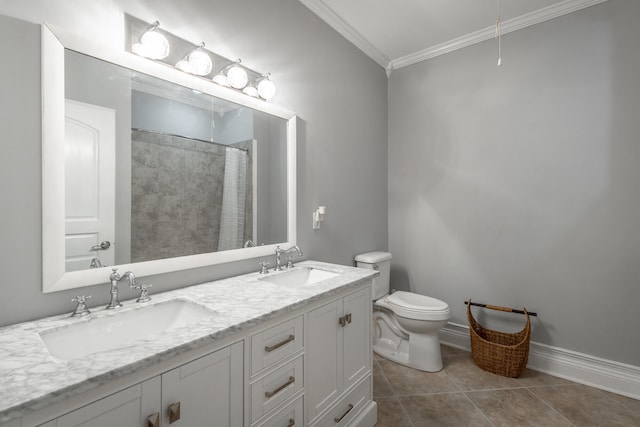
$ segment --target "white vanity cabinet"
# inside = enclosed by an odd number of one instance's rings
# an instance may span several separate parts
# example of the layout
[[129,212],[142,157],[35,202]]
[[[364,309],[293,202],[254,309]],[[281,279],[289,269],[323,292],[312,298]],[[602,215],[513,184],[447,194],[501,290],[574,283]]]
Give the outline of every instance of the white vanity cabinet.
[[371,306],[370,288],[367,287],[324,305],[309,312],[307,330],[307,385],[306,389],[307,409],[307,419],[310,425],[346,425],[363,409],[365,404],[371,401],[371,346],[370,342]]
[[46,427],[105,427],[109,426],[134,427],[152,425],[146,421],[160,416],[160,403],[161,381],[160,377],[156,377],[121,391],[62,416],[55,420],[44,425]]
[[302,421],[302,410],[291,403],[295,400],[302,402],[304,390],[304,316],[300,315],[294,318],[271,327],[251,336],[250,343],[249,360],[247,364],[249,372],[247,415],[248,424],[252,426],[276,426],[282,424],[286,426],[292,422],[296,426],[296,418]]
[[[42,427],[157,427],[164,426],[181,427],[204,426],[241,426],[243,417],[242,410],[243,366],[242,361],[243,345],[241,341],[160,375],[75,410],[41,426]],[[179,418],[172,421],[170,417]]]
[[151,364],[140,371],[120,376],[105,384],[10,421],[2,427],[236,427],[258,427],[333,426],[372,427],[376,421],[376,405],[372,398],[371,353],[371,281],[312,298],[278,316],[268,317],[234,333],[192,350]]
[[[162,426],[181,427],[206,426],[242,426],[243,419],[243,343],[239,342],[172,370],[162,375]],[[175,408],[180,414],[179,419],[172,422],[170,408]]]

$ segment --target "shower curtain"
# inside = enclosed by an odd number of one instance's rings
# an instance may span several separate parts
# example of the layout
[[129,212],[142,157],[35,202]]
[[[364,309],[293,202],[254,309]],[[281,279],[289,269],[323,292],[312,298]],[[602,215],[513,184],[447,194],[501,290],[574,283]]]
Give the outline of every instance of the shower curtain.
[[247,165],[247,152],[236,148],[226,148],[225,166],[219,240],[218,245],[218,251],[242,248],[244,231],[245,215],[246,189]]

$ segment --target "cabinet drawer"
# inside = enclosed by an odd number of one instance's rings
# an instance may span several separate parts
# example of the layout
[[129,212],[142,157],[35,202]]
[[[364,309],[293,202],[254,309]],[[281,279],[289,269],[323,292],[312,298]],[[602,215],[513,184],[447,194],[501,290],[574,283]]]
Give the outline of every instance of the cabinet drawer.
[[303,408],[303,396],[300,397],[275,413],[266,419],[253,425],[253,427],[295,427],[293,426],[301,427],[304,425]]
[[312,427],[340,427],[348,425],[354,418],[365,406],[370,399],[371,393],[371,377],[367,376],[364,380],[336,404],[321,418],[316,422],[312,423]]
[[251,423],[262,417],[299,391],[303,389],[303,357],[301,356],[268,374],[251,384]]
[[300,316],[288,321],[272,327],[251,337],[251,376],[264,369],[272,365],[303,348],[303,317]]

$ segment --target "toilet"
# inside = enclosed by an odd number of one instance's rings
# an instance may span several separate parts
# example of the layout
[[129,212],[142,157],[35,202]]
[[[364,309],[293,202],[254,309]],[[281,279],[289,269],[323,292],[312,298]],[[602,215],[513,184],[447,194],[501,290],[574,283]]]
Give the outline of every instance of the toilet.
[[450,318],[450,309],[446,303],[437,299],[415,293],[401,291],[390,293],[390,267],[392,256],[389,252],[369,252],[355,257],[356,267],[377,270],[381,274],[373,279],[373,321],[372,334],[374,352],[385,358],[406,366],[429,372],[437,372],[443,368],[439,341],[438,330],[444,326]]

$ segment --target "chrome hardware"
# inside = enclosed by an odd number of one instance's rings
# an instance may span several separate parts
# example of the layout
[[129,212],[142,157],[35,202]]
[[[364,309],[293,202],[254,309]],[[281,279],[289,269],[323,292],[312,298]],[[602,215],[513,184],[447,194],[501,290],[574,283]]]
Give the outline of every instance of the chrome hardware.
[[283,346],[292,341],[295,339],[294,335],[289,335],[286,339],[272,346],[265,346],[265,352],[271,352]]
[[260,274],[264,274],[268,273],[268,269],[269,263],[265,261],[263,261],[258,264],[261,267],[259,272]]
[[77,296],[70,301],[78,303],[75,308],[70,317],[81,317],[90,314],[90,312],[86,305],[86,301],[92,297],[91,295],[86,296],[82,295],[81,296]]
[[276,267],[275,265],[274,271],[280,271],[282,270],[281,261],[281,254],[287,254],[295,250],[296,251],[298,256],[302,258],[303,254],[300,248],[296,245],[294,245],[288,249],[284,250],[279,247],[281,246],[277,246],[275,250],[276,259]]
[[118,287],[119,281],[125,278],[128,278],[130,284],[130,288],[136,288],[136,279],[134,273],[130,271],[128,271],[121,276],[117,271],[117,268],[112,268],[112,272],[109,277],[111,284],[111,289],[110,291],[111,299],[109,303],[106,307],[106,309],[118,309],[122,307],[122,305],[118,299],[119,289]]
[[181,405],[179,401],[171,404],[168,406],[169,424],[175,423],[173,422],[180,420],[181,414]]
[[289,422],[286,427],[293,427],[295,425],[295,421],[292,417],[291,419],[290,417]]
[[100,243],[100,244],[92,246],[90,249],[92,251],[106,250],[110,248],[111,244],[109,241],[104,241]]
[[292,269],[294,266],[293,262],[293,258],[292,256],[288,256],[287,259],[286,269]]
[[107,265],[108,264],[103,264],[99,258],[97,257],[93,257],[90,263],[90,268],[97,268],[106,267]]
[[160,427],[160,415],[159,413],[155,413],[147,417],[147,427]]
[[287,382],[283,384],[274,390],[269,392],[270,391],[265,392],[265,396],[268,398],[272,397],[287,387],[295,382],[295,378],[292,376],[290,376]]
[[139,297],[136,300],[137,303],[144,303],[152,300],[148,293],[148,288],[152,287],[154,285],[150,284],[140,284],[142,285],[138,285],[134,286],[134,289],[136,289],[140,291]]
[[349,404],[347,411],[344,413],[339,417],[335,417],[334,420],[335,423],[339,423],[354,407],[354,405],[353,404]]
[[379,265],[375,264],[373,264],[373,270],[377,270],[376,271],[380,269]]
[[254,242],[250,239],[245,242],[243,247],[245,248],[254,247],[256,246]]

